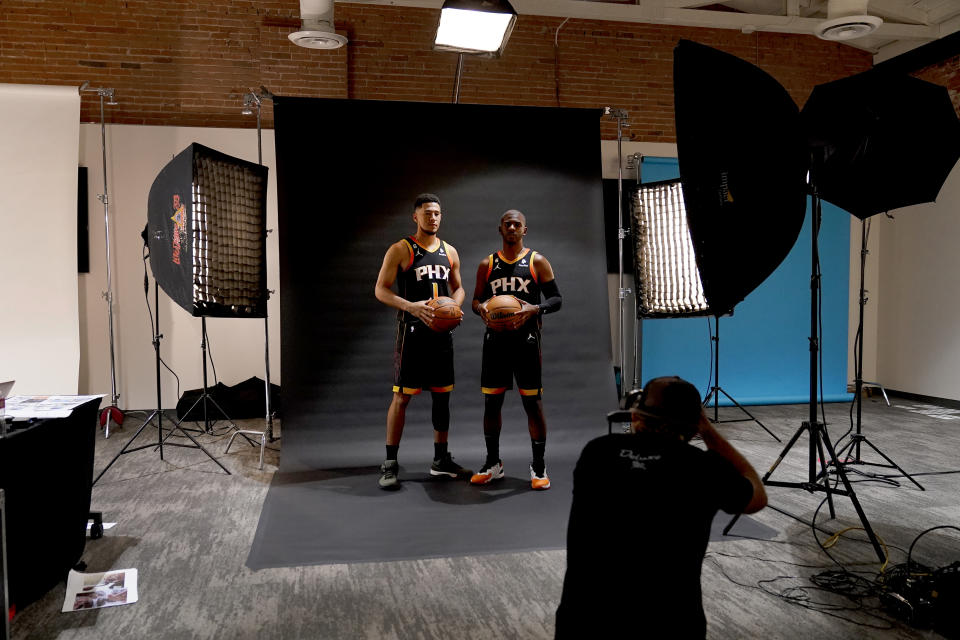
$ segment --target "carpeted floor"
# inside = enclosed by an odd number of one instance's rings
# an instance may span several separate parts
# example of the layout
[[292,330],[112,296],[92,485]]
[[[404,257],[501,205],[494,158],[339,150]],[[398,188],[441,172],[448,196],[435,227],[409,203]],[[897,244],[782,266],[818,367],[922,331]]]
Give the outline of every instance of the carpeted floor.
[[[269,452],[265,470],[257,471],[257,450],[244,446],[223,456],[224,438],[203,437],[234,475],[226,476],[198,451],[176,450],[163,463],[150,449],[123,457],[94,489],[93,506],[118,525],[101,540],[89,541],[84,558],[92,571],[133,567],[140,569],[140,601],[134,605],[66,614],[58,613],[65,592],[62,584],[18,614],[13,623],[13,638],[80,640],[107,638],[242,638],[371,639],[510,638],[533,640],[550,638],[564,570],[564,551],[556,550],[251,570],[245,565],[267,489],[276,468],[277,452]],[[791,587],[811,587],[810,576],[837,566],[816,544],[810,526],[768,508],[752,518],[778,532],[773,540],[734,539],[709,545],[702,580],[709,639],[820,637],[824,638],[901,639],[940,638],[935,632],[917,630],[877,614],[875,598],[858,603],[820,591],[806,592],[813,601],[830,603],[831,609],[822,613],[776,595]],[[931,526],[960,523],[960,473],[946,473],[959,469],[960,429],[954,413],[895,398],[893,409],[872,400],[865,405],[864,430],[879,447],[917,477],[927,490],[862,481],[854,485],[872,525],[890,549],[891,563],[902,563],[913,538]],[[723,425],[721,429],[763,473],[783,448],[750,422]],[[947,529],[924,536],[914,549],[914,558],[932,566],[960,560],[960,535]],[[876,572],[880,565],[858,531],[847,532],[828,553],[855,571]],[[802,490],[771,487],[771,505],[809,520],[822,499]],[[806,407],[755,407],[755,414],[782,437],[791,435],[805,418]],[[134,431],[133,417],[125,429],[97,442],[97,471],[103,467]],[[837,498],[837,519],[831,522],[822,511],[816,523],[831,532],[859,524],[848,500]],[[798,446],[776,471],[782,479],[799,479],[805,467],[805,446]],[[847,407],[828,404],[827,415],[835,438],[846,428]],[[629,545],[629,532],[610,532],[610,544]],[[669,537],[653,553],[672,553]],[[560,483],[550,491],[570,491]],[[412,474],[424,471],[409,464]]]

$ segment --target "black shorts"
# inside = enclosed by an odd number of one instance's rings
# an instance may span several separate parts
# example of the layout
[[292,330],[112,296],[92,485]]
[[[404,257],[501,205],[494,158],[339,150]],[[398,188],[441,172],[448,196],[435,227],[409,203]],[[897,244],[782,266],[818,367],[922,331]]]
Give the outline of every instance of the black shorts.
[[487,330],[484,335],[481,378],[481,393],[488,395],[501,394],[513,387],[513,381],[515,377],[520,396],[540,396],[542,392],[541,372],[542,364],[540,331],[536,329],[524,328],[516,331],[502,332]]
[[393,391],[409,395],[417,395],[425,388],[435,392],[451,392],[454,386],[453,345],[451,332],[435,332],[420,322],[402,322],[398,323],[394,363],[395,370]]

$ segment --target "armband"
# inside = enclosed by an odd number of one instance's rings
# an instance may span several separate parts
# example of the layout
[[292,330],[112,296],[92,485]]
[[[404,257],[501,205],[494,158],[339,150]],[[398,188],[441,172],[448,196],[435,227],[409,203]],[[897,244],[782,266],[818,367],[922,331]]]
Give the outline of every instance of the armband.
[[562,297],[560,293],[555,279],[541,284],[541,289],[545,299],[539,306],[539,314],[542,315],[556,312],[560,310],[562,303]]

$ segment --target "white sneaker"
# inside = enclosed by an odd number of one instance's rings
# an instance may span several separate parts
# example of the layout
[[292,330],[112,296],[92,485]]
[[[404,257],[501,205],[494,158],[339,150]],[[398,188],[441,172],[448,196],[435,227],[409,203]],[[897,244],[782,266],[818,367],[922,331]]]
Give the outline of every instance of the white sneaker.
[[531,488],[535,490],[547,490],[551,486],[549,478],[547,475],[545,465],[542,474],[537,474],[531,464],[530,468]]
[[479,472],[473,475],[470,480],[471,484],[476,484],[481,485],[490,483],[494,480],[501,479],[504,477],[504,473],[502,461],[498,461],[496,464],[489,466],[486,464],[482,467]]

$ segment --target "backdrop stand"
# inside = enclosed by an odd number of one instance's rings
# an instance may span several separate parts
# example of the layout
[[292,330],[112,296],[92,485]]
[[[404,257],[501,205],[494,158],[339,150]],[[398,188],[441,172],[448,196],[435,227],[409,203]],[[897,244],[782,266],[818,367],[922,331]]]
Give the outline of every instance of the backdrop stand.
[[618,320],[619,360],[615,369],[615,376],[618,395],[618,403],[622,408],[626,390],[625,370],[626,358],[626,350],[623,314],[624,310],[624,300],[632,291],[624,286],[624,268],[623,243],[629,232],[624,228],[623,217],[623,204],[622,187],[623,177],[622,130],[627,120],[628,114],[624,109],[605,107],[602,114],[614,117],[617,121],[618,195]]
[[[839,466],[852,465],[865,465],[897,470],[899,475],[908,479],[921,490],[926,490],[921,484],[899,466],[873,443],[862,432],[862,392],[864,384],[862,377],[863,373],[863,340],[864,312],[866,300],[865,279],[865,268],[867,251],[867,220],[861,220],[861,249],[860,272],[858,341],[859,345],[857,356],[855,385],[856,421],[856,432],[850,436],[850,441],[843,446],[838,452],[838,456],[834,459],[835,464]],[[868,462],[861,458],[861,444],[865,444],[885,460],[887,464]],[[843,458],[852,452],[852,458]],[[885,400],[886,394],[882,387]]]
[[104,437],[109,439],[111,422],[115,422],[121,428],[124,417],[123,411],[118,407],[119,395],[117,389],[116,376],[114,327],[113,314],[112,277],[109,206],[105,130],[104,98],[109,99],[105,104],[116,105],[115,97],[113,88],[88,88],[89,83],[84,82],[79,91],[95,92],[99,96],[103,182],[103,193],[97,195],[104,208],[106,262],[107,274],[107,288],[102,294],[107,304],[111,388],[110,404],[100,411],[100,424],[104,431]]
[[[809,419],[799,427],[762,479],[763,485],[803,489],[811,493],[825,492],[831,520],[836,517],[833,500],[833,494],[849,497],[881,564],[886,561],[886,555],[863,510],[842,465],[836,465],[836,474],[845,488],[831,487],[825,473],[831,461],[838,460],[825,425],[817,420],[819,333],[818,329],[820,306],[820,275],[818,244],[821,216],[820,200],[815,186],[812,193],[811,219],[810,338],[810,360]],[[805,433],[809,434],[808,465],[808,477],[806,482],[786,482],[769,480],[800,436]],[[739,518],[737,513],[722,531],[727,536]],[[819,472],[817,468],[818,459],[823,471]],[[824,456],[824,449],[830,455],[829,459]],[[800,522],[810,523],[798,518]]]
[[[714,334],[711,338],[714,345],[714,384],[703,400],[703,407],[709,406],[711,397],[713,398],[713,418],[710,420],[715,424],[750,421],[755,422],[777,441],[781,443],[781,440],[736,400],[720,386],[719,381],[719,316],[714,316],[715,324]],[[721,393],[749,418],[729,419],[719,420],[719,396]]]
[[[159,284],[155,278],[154,315],[154,323],[155,331],[152,342],[155,353],[155,372],[157,407],[145,420],[136,432],[94,480],[92,485],[96,484],[99,480],[122,455],[148,448],[158,449],[160,453],[160,460],[164,459],[163,448],[166,439],[163,435],[162,429],[163,411],[162,407],[160,341],[164,336],[160,333],[159,320]],[[179,431],[191,441],[192,445],[177,443],[165,443],[169,446],[174,446],[199,449],[219,466],[226,474],[230,475],[230,471],[201,445],[196,439],[185,430],[181,428],[179,422],[175,422],[167,437],[175,431]],[[157,441],[136,447],[130,447],[144,429],[157,417]]]
[[[266,442],[273,442],[277,439],[274,435],[273,418],[273,412],[271,406],[271,384],[269,342],[269,325],[268,314],[265,310],[264,319],[264,347],[265,369],[265,427],[263,431],[238,429],[231,437],[226,448],[225,453],[229,450],[237,434],[245,434],[244,438],[251,442],[247,435],[259,436],[261,449],[258,469],[262,470],[264,453]],[[257,128],[258,164],[262,166],[262,128],[261,111],[263,98],[273,99],[273,94],[262,86],[259,94],[255,91],[251,91],[244,96],[243,107],[243,113],[250,116],[256,108]],[[266,289],[266,296],[268,300],[273,291]],[[267,235],[272,231],[268,228]]]

